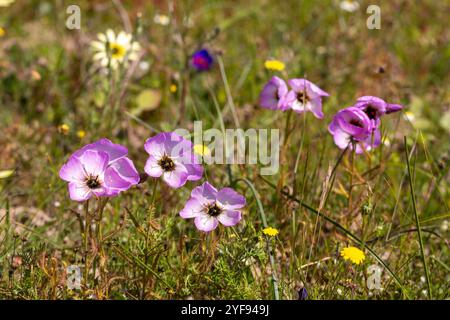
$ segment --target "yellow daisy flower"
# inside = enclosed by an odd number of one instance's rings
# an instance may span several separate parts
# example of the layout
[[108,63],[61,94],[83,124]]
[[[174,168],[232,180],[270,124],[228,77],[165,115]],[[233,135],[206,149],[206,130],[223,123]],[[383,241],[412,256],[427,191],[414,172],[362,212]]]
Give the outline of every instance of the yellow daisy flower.
[[343,249],[342,249],[340,253],[344,260],[349,260],[353,263],[357,265],[358,265],[364,261],[365,257],[365,256],[364,252],[359,249],[355,247],[350,246]]
[[122,31],[117,34],[112,30],[108,29],[105,34],[99,33],[96,40],[91,42],[91,47],[94,52],[93,59],[99,62],[102,67],[107,67],[109,63],[112,69],[116,69],[121,64],[130,61],[135,61],[138,57],[138,53],[141,48],[138,42],[132,40],[132,35]]
[[170,85],[169,89],[171,93],[175,93],[177,90],[177,86],[175,84],[171,84],[173,85]]
[[201,156],[209,155],[211,153],[208,147],[203,145],[197,144],[198,145],[194,145],[193,149],[195,153]]
[[0,38],[4,36],[5,36],[6,32],[4,28],[0,27]]
[[278,60],[272,59],[270,60],[266,60],[264,66],[265,64],[265,68],[269,70],[281,71],[284,70],[285,66],[285,64]]
[[277,229],[271,227],[267,227],[262,230],[264,234],[269,236],[272,237],[277,236],[279,232]]

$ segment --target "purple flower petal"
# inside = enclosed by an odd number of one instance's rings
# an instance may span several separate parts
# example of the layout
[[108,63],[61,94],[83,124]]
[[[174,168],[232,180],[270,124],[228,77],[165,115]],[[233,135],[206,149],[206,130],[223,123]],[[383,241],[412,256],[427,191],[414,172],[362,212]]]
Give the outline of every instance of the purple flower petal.
[[285,108],[286,100],[285,102],[284,98],[288,92],[287,86],[284,80],[274,75],[266,84],[261,92],[259,99],[259,103],[261,107],[274,110],[277,109]]
[[308,94],[308,87],[307,82],[310,82],[304,79],[298,78],[296,79],[292,79],[288,80],[288,85],[296,92],[307,92]]
[[160,165],[158,163],[158,159],[157,159],[151,155],[150,155],[146,162],[146,164],[144,168],[144,170],[149,176],[154,177],[156,178],[161,176],[163,173],[164,172]]
[[217,217],[218,221],[224,225],[225,226],[233,226],[240,222],[241,218],[241,213],[240,211],[232,210],[229,210],[225,211]]
[[74,153],[73,156],[80,157],[85,151],[89,150],[93,150],[102,151],[107,153],[111,162],[122,157],[126,156],[128,152],[127,148],[121,145],[112,143],[109,139],[103,138],[91,144],[85,146]]
[[203,206],[197,199],[193,198],[189,199],[185,205],[185,206],[181,212],[179,213],[181,217],[185,219],[197,217],[198,215],[202,214]]
[[123,178],[119,173],[116,168],[110,167],[108,167],[105,172],[104,178],[105,186],[108,188],[110,188],[122,190],[126,190],[131,187],[132,183],[129,181]]
[[197,199],[200,203],[204,204],[215,201],[218,193],[217,189],[207,182],[206,182],[201,185],[193,189],[191,193],[191,197]]
[[403,106],[398,104],[387,104],[386,109],[386,114],[394,113],[395,112],[399,111],[403,109]]
[[80,157],[80,161],[86,173],[93,176],[102,176],[109,162],[109,155],[105,152],[93,150],[86,150]]
[[128,181],[130,185],[134,185],[138,184],[140,180],[140,176],[133,163],[129,158],[125,157],[123,157],[113,162],[110,166],[111,167],[115,169],[122,179],[124,179]]
[[329,94],[318,87],[318,86],[311,82],[305,79],[299,78],[295,78],[297,79],[292,79],[288,80],[288,83],[291,88],[297,93],[304,92],[313,99],[319,97],[325,96],[329,96]]
[[198,229],[205,232],[209,232],[217,228],[218,224],[218,220],[215,218],[206,214],[202,214],[202,215],[197,216],[194,221],[197,228]]
[[188,175],[188,173],[185,167],[181,164],[176,164],[176,166],[174,170],[169,172],[164,172],[163,175],[163,179],[170,187],[174,188],[178,188],[182,186],[186,183]]
[[340,149],[344,149],[348,147],[351,141],[351,135],[342,130],[338,129],[338,131],[337,129],[333,135],[333,138],[335,143]]
[[196,181],[201,179],[203,175],[203,166],[199,164],[184,164],[185,168],[187,169],[188,175],[187,180],[192,181]]
[[244,207],[246,203],[246,198],[231,188],[223,188],[217,193],[217,197],[216,199],[223,205],[226,210],[233,209],[238,209]]
[[322,102],[320,98],[315,98],[310,101],[311,110],[315,117],[319,119],[323,119],[324,115],[322,111]]
[[[183,157],[184,161],[189,161],[194,158],[190,156],[193,146],[192,142],[184,138],[173,132],[170,132],[166,138],[165,143],[165,147],[167,154],[172,157]],[[187,156],[183,155],[187,152]]]
[[166,152],[164,145],[165,139],[166,141],[166,136],[164,133],[160,133],[153,137],[148,139],[147,140],[144,145],[144,148],[148,154],[152,155],[158,158],[162,157]]
[[313,83],[308,81],[309,83],[310,90],[316,95],[321,96],[328,97],[329,95],[328,93],[321,89],[316,85]]
[[85,185],[76,183],[74,182],[70,182],[68,186],[70,199],[76,201],[80,201],[78,202],[84,201],[90,198],[92,194],[90,189],[88,189]]
[[372,124],[370,120],[364,112],[360,109],[353,107],[349,107],[338,112],[335,117],[337,123],[340,129],[351,135],[354,139],[359,140],[364,140],[371,131],[372,129]]
[[84,180],[84,170],[82,165],[79,159],[75,157],[72,156],[68,161],[66,164],[64,164],[60,170],[59,174],[60,178],[68,182],[80,182]]

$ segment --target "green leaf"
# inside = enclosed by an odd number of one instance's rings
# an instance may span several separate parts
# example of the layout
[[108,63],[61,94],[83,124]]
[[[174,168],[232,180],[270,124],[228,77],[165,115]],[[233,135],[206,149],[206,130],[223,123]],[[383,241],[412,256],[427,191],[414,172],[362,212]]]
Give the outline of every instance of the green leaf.
[[143,91],[137,96],[136,100],[137,108],[132,111],[132,114],[136,115],[140,115],[142,112],[147,111],[151,111],[155,109],[160,105],[161,99],[161,93],[159,90],[153,89],[148,89]]

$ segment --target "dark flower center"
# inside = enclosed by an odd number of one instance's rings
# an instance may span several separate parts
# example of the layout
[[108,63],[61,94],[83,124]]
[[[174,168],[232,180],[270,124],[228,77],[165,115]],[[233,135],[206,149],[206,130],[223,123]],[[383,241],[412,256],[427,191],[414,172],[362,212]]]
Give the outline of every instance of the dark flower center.
[[88,188],[91,189],[96,189],[100,187],[101,185],[100,180],[99,182],[98,176],[94,176],[90,175],[86,178],[85,182]]
[[297,99],[301,104],[305,105],[309,100],[309,98],[306,92],[298,92],[297,95]]
[[363,124],[358,120],[354,119],[351,119],[349,123],[354,126],[358,127],[363,128]]
[[215,217],[219,215],[223,212],[223,209],[215,202],[213,203],[211,203],[205,206],[205,212],[209,215],[213,217]]
[[372,105],[368,105],[365,110],[365,112],[369,118],[370,119],[372,120],[377,118],[378,114],[378,110],[374,107]]
[[112,47],[111,49],[111,53],[114,55],[118,54],[119,53],[119,49],[116,47]]
[[174,170],[175,168],[175,164],[171,158],[166,155],[165,155],[158,161],[158,165],[166,172],[170,172]]

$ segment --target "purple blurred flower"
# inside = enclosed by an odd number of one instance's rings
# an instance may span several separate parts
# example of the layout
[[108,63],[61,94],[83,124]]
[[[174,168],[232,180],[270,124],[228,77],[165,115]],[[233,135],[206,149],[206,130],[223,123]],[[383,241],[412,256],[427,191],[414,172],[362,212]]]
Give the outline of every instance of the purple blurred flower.
[[352,149],[355,147],[355,152],[359,154],[366,150],[368,151],[378,146],[381,142],[381,135],[379,129],[375,127],[372,121],[362,109],[355,107],[349,107],[339,111],[334,117],[328,128],[334,139],[335,144],[341,149],[347,148]]
[[308,292],[307,292],[306,288],[302,287],[304,288],[299,289],[298,292],[298,300],[306,300],[308,296]]
[[233,226],[240,222],[241,218],[241,213],[238,209],[244,207],[246,203],[246,198],[230,188],[224,188],[219,191],[206,181],[200,186],[196,187],[191,193],[191,197],[187,202],[184,208],[180,213],[180,216],[185,219],[193,218],[197,229],[205,232],[209,232],[213,230],[218,226],[219,222],[226,226]]
[[187,180],[200,180],[203,174],[203,168],[198,158],[193,151],[193,145],[191,141],[185,139],[173,132],[165,132],[148,139],[145,143],[145,150],[150,155],[147,161],[144,169],[147,174],[152,177],[162,177],[165,182],[172,188],[178,188],[184,185]]
[[191,60],[191,65],[198,71],[206,71],[210,69],[213,63],[213,58],[207,49],[202,49],[197,51],[192,55]]
[[382,99],[374,96],[364,96],[357,99],[357,103],[353,106],[362,110],[363,110],[372,122],[374,127],[378,127],[380,123],[380,118],[385,114],[396,112],[402,109],[402,106],[397,104],[390,104],[386,102]]
[[260,94],[259,101],[260,106],[264,108],[275,110],[277,109],[282,110],[286,110],[288,107],[286,103],[286,96],[288,92],[288,88],[285,81],[277,76],[273,76],[266,84]]
[[115,196],[131,187],[139,182],[139,175],[132,161],[126,156],[128,152],[126,148],[120,145],[113,143],[109,140],[105,138],[87,145],[75,152],[63,166],[60,170],[59,175],[63,180],[70,182],[68,186],[70,198],[76,201],[85,201],[94,195],[98,197],[105,196]]
[[311,111],[317,118],[321,119],[325,116],[322,111],[322,98],[330,95],[321,89],[317,86],[311,82],[305,79],[291,79],[287,81],[289,85],[292,89],[286,96],[286,102],[287,106],[296,112],[301,113],[307,111]]

